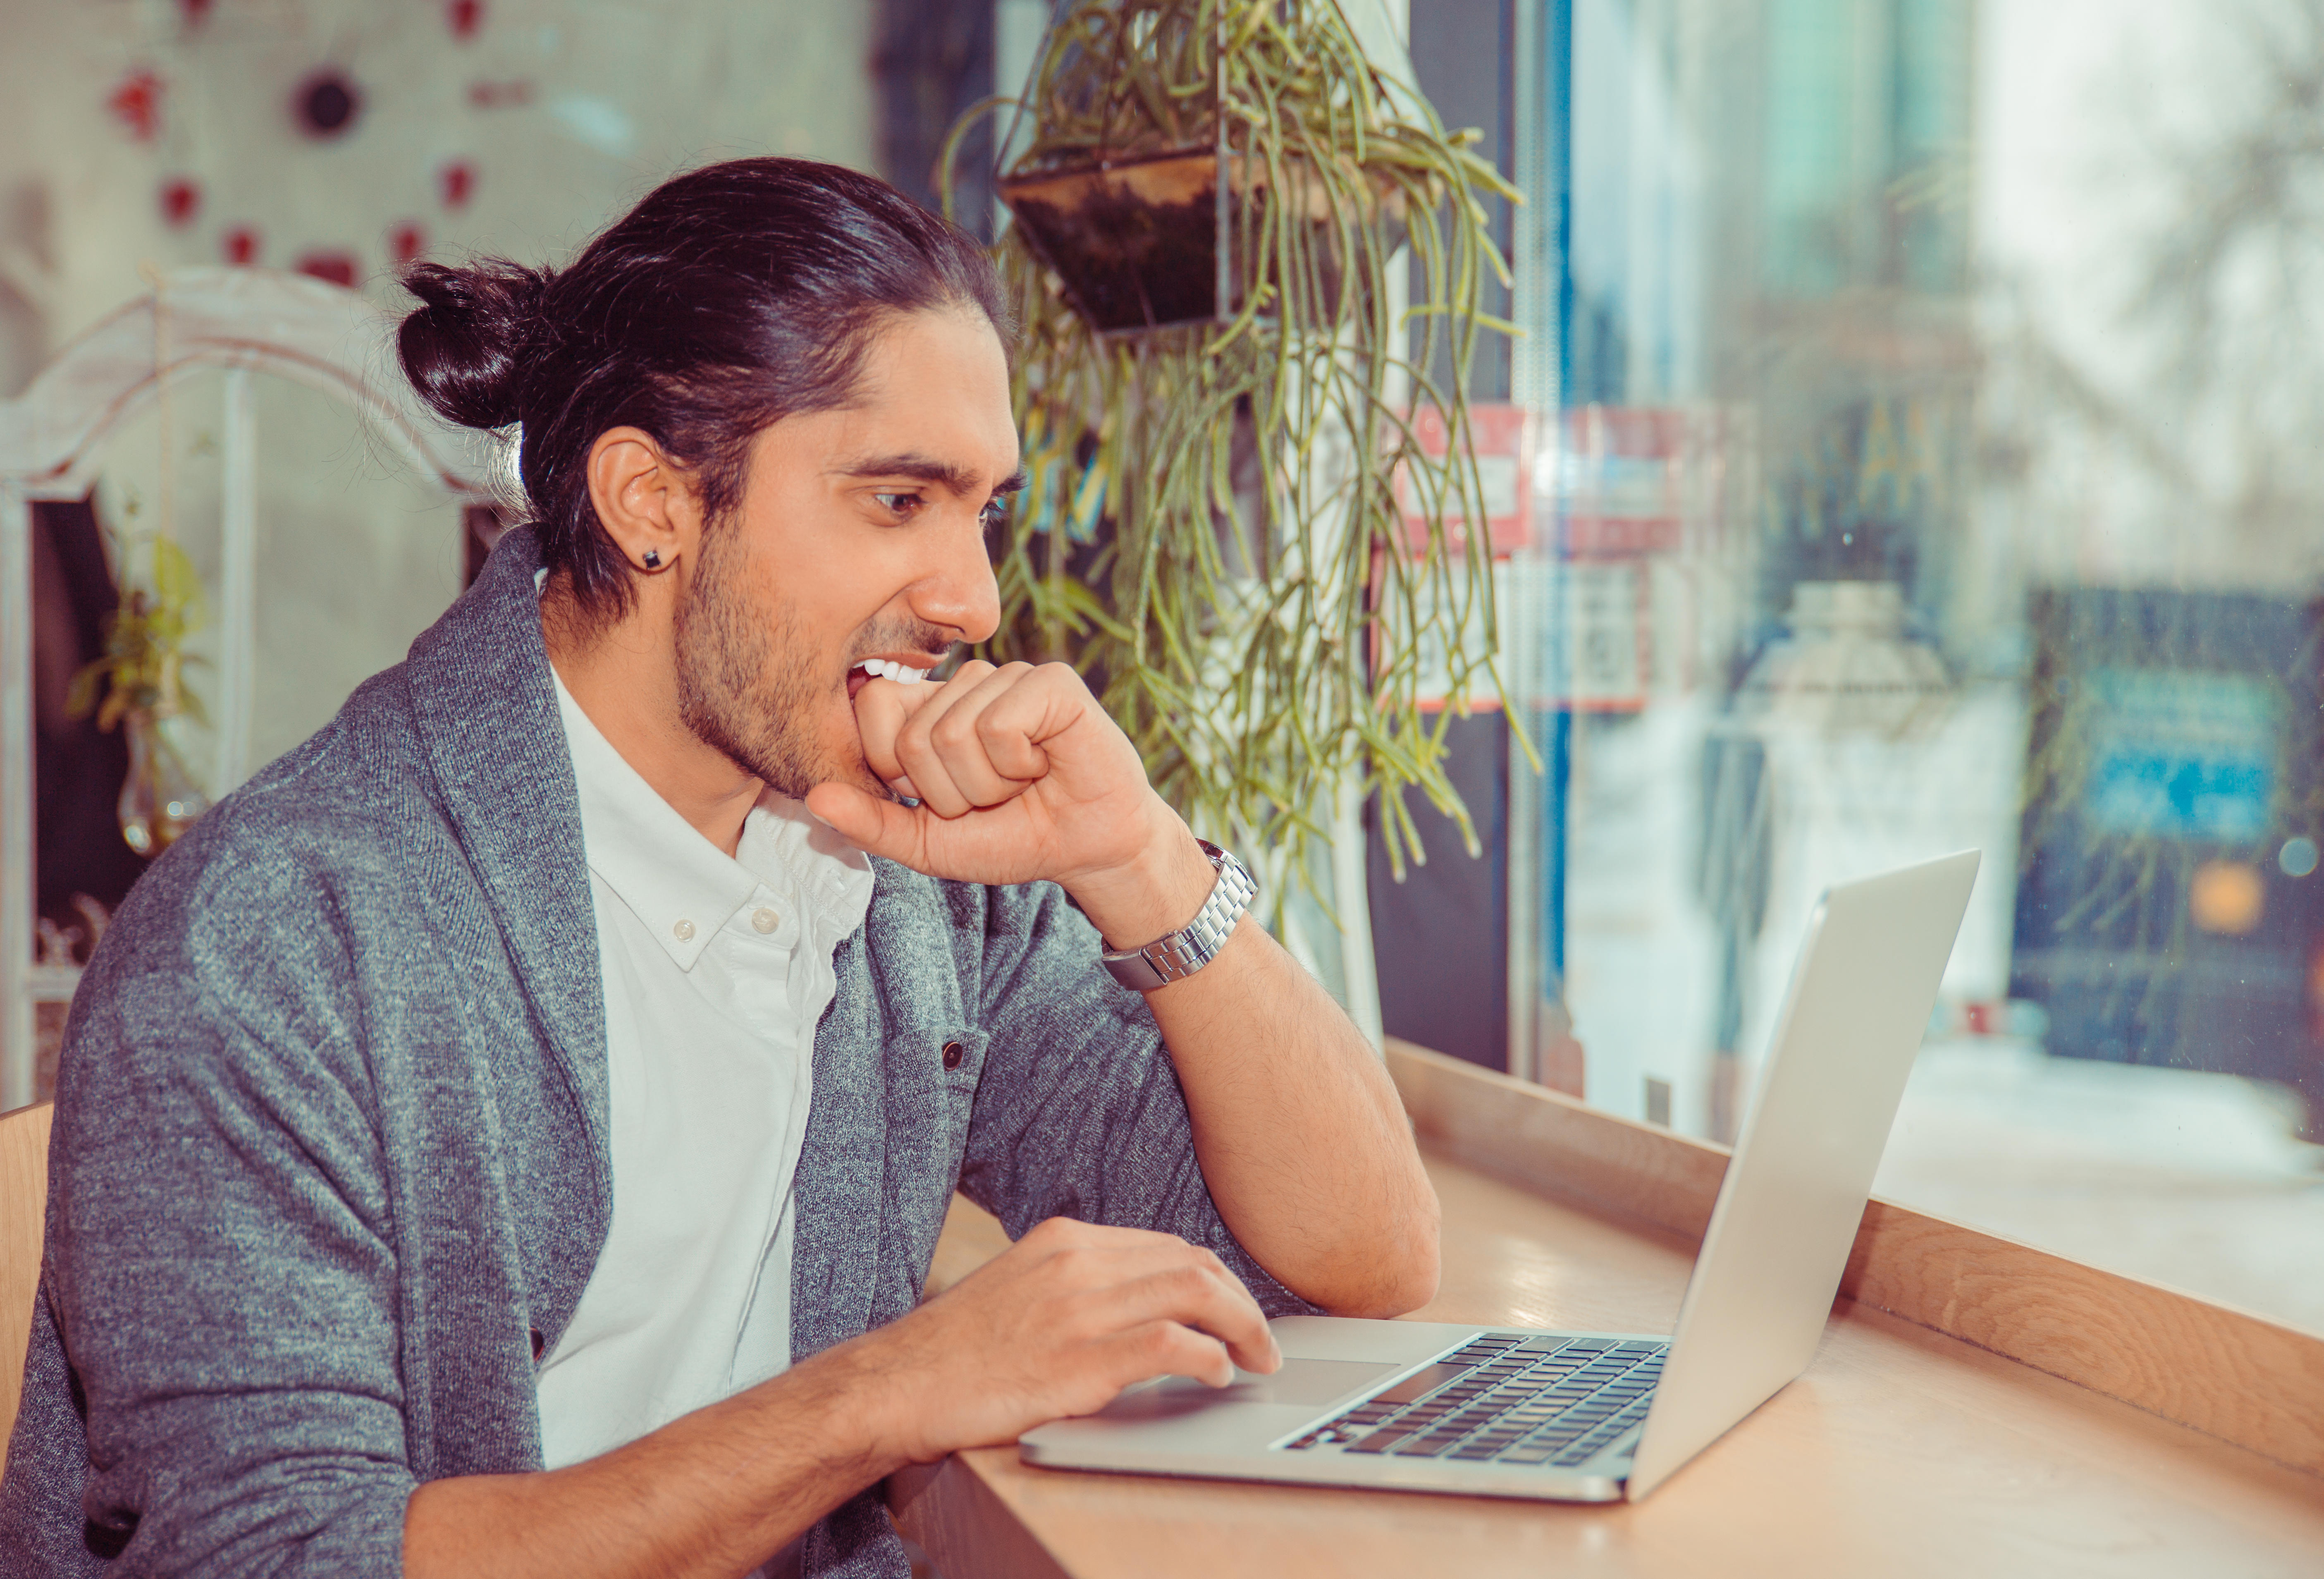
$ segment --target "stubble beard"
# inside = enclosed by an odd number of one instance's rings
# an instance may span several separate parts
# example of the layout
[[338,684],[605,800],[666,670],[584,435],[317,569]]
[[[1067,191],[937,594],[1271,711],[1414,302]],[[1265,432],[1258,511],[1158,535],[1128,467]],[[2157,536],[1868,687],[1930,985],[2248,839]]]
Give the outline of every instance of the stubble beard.
[[839,762],[815,734],[814,721],[822,712],[817,656],[778,606],[758,607],[747,592],[749,578],[738,550],[737,531],[707,531],[695,574],[675,613],[674,632],[680,719],[695,735],[781,795],[800,799],[816,784],[835,780],[861,784],[872,777],[859,753],[853,762]]

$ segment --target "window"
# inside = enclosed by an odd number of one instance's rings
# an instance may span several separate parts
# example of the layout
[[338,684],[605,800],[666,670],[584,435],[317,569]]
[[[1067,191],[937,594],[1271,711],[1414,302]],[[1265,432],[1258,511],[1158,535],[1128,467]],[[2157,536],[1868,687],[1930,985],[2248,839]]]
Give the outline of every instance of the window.
[[1549,771],[1509,770],[1510,1064],[1617,1113],[1731,1138],[1814,899],[1828,883],[1973,845],[1987,861],[1877,1188],[1904,1204],[2324,1331],[2324,1281],[2279,1251],[2324,1229],[2324,671],[2319,655],[2324,235],[2305,196],[2324,176],[2299,93],[2324,60],[2312,5],[2209,7],[2153,0],[1524,0],[1515,14],[1520,344],[1511,397],[1536,413],[1535,541],[1507,570],[1526,723]]

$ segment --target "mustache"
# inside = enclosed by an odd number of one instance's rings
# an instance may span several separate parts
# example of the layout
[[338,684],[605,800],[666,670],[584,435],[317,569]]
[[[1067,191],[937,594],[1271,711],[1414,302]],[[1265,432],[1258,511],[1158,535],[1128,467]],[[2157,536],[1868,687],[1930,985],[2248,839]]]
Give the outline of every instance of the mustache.
[[947,634],[941,627],[917,621],[908,623],[866,627],[852,645],[847,667],[864,658],[887,653],[915,651],[925,653],[940,662],[952,655],[964,645]]

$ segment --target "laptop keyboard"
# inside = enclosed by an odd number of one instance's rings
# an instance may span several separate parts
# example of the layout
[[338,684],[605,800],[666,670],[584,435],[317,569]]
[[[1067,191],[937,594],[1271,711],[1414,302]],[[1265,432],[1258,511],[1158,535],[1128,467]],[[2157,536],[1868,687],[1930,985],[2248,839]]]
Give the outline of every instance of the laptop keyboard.
[[1337,1445],[1343,1453],[1563,1467],[1580,1465],[1635,1432],[1645,1417],[1668,1349],[1667,1342],[1489,1333],[1286,1445],[1291,1451]]

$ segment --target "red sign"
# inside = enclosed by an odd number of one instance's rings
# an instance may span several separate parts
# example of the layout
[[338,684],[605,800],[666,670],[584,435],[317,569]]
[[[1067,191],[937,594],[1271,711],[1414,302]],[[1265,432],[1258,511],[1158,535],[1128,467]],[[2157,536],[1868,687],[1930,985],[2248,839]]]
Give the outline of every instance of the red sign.
[[[1533,506],[1532,472],[1537,424],[1527,409],[1515,405],[1478,403],[1469,406],[1469,440],[1481,489],[1486,528],[1492,553],[1502,557],[1530,543]],[[1423,453],[1440,459],[1451,454],[1451,438],[1441,410],[1429,405],[1410,416],[1413,435]],[[1405,516],[1408,544],[1416,552],[1426,548],[1428,516],[1407,473],[1399,472],[1397,493]],[[1466,550],[1468,531],[1467,509],[1457,496],[1445,499],[1442,512],[1449,539],[1456,551]],[[1449,481],[1459,486],[1457,472]]]
[[1687,439],[1686,414],[1672,410],[1591,406],[1565,412],[1556,479],[1560,546],[1565,557],[1575,559],[1628,558],[1677,550],[1683,540],[1682,478]]

